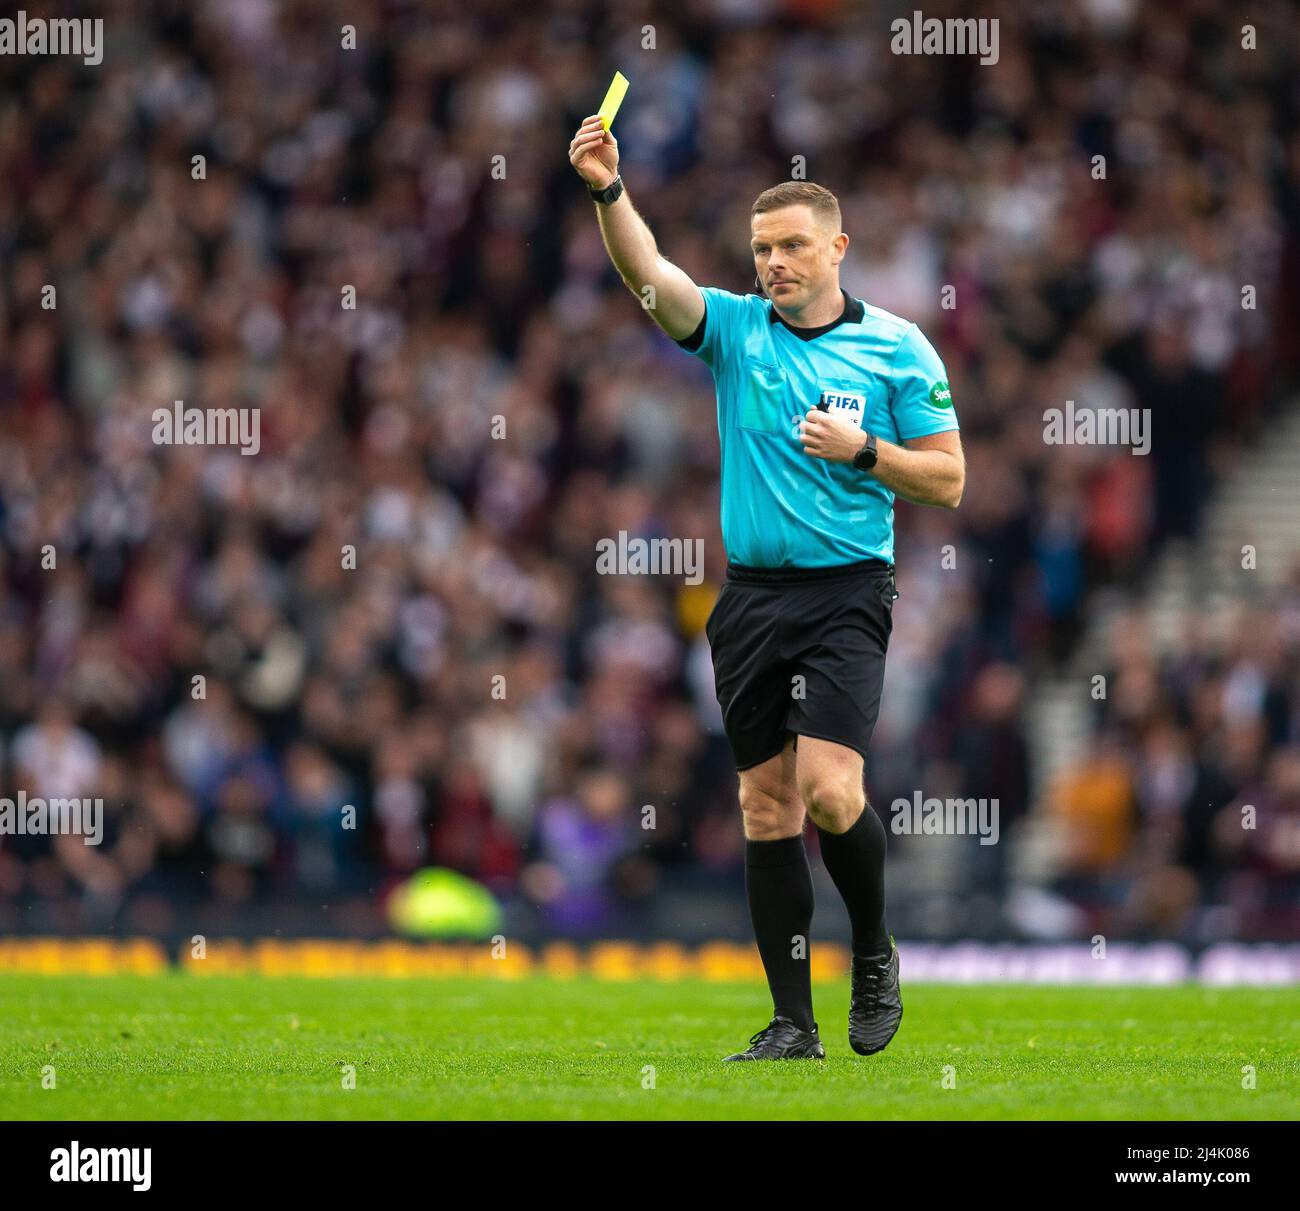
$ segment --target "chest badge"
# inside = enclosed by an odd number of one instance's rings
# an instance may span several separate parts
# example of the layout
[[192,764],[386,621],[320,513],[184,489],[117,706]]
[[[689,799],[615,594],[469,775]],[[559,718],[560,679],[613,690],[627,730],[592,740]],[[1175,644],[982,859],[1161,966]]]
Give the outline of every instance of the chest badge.
[[822,390],[818,407],[822,410],[849,420],[858,427],[862,428],[866,409],[866,393],[849,391],[841,388],[828,388]]

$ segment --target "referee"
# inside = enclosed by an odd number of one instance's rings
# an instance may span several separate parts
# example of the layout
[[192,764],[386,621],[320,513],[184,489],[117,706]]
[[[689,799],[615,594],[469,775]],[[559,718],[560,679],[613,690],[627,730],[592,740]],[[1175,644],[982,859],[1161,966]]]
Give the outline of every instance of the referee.
[[913,502],[955,509],[964,488],[964,460],[945,367],[916,325],[849,296],[839,285],[839,267],[848,245],[835,195],[812,182],[789,181],[762,192],[752,207],[751,245],[760,293],[742,296],[697,284],[661,254],[619,177],[617,141],[595,115],[582,122],[570,146],[570,162],[588,186],[608,254],[624,281],[671,339],[707,364],[715,378],[721,455],[721,527],[728,558],[727,579],[706,625],[726,734],[735,760],[746,841],[746,891],[753,927],[773,1000],[773,1018],[733,1060],[824,1058],[812,1005],[808,939],[815,898],[802,836],[806,812],[818,830],[822,858],[851,918],[853,959],[848,1034],[854,1052],[870,1055],[885,1048],[902,1020],[898,957],[884,912],[885,829],[864,795],[864,763],[878,711],[894,599],[893,502],[897,494]]

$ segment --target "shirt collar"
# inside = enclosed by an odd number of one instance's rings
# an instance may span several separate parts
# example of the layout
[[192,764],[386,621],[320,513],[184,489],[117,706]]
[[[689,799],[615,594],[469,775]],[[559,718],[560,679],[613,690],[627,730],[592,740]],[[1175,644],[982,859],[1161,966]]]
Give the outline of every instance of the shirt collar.
[[860,323],[865,317],[865,306],[858,300],[849,295],[842,287],[841,292],[845,302],[844,310],[838,318],[825,325],[813,328],[799,328],[785,322],[769,299],[769,324],[781,323],[796,335],[806,339],[824,334],[842,323]]

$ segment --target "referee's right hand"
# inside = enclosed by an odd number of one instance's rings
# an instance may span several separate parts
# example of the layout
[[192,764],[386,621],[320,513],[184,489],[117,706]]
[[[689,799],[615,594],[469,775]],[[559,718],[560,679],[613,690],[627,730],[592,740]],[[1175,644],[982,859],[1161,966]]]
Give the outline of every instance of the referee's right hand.
[[591,115],[583,121],[570,145],[570,162],[589,187],[603,189],[612,183],[618,174],[618,156],[617,141],[611,133],[603,128],[599,115]]

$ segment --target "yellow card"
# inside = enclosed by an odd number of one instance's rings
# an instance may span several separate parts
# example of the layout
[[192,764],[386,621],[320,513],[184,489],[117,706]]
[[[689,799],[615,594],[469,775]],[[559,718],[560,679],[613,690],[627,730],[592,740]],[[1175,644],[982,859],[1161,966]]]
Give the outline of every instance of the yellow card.
[[609,130],[629,87],[629,81],[620,71],[616,71],[610,86],[598,112],[605,130]]

